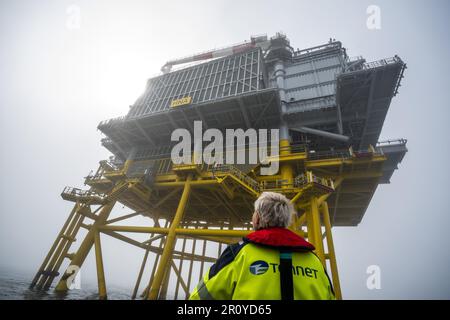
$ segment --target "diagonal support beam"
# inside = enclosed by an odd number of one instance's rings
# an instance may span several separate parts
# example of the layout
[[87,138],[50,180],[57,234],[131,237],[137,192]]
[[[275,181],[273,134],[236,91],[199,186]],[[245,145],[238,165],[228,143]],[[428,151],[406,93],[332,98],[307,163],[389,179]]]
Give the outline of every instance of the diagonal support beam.
[[188,175],[185,184],[181,198],[179,202],[178,207],[168,233],[161,258],[156,272],[154,280],[151,284],[149,292],[148,299],[155,300],[159,297],[159,295],[164,277],[167,271],[167,264],[173,252],[175,244],[176,236],[176,229],[179,225],[183,217],[189,197],[191,189],[191,184],[192,176]]
[[244,106],[241,98],[238,99],[238,104],[243,117],[247,128],[251,128],[251,125],[247,111]]
[[156,145],[154,141],[148,134],[141,126],[142,125],[140,125],[138,120],[135,120],[134,122],[139,131],[143,134],[145,138],[149,141],[153,148]]
[[259,115],[258,118],[254,121],[253,126],[254,127],[256,127],[262,119],[268,108],[274,99],[275,97],[275,93],[265,105],[262,111]]

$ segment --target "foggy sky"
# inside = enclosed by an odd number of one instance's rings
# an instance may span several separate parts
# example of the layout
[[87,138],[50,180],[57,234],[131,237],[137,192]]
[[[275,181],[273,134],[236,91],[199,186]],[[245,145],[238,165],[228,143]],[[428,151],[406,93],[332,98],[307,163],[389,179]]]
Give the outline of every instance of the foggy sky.
[[[100,121],[125,114],[144,88],[146,79],[155,74],[167,60],[249,39],[251,35],[266,33],[271,36],[280,31],[286,33],[294,48],[304,48],[326,43],[330,37],[342,42],[350,56],[362,55],[369,61],[399,55],[408,65],[398,94],[392,101],[380,139],[407,138],[409,151],[388,185],[381,185],[375,194],[361,224],[356,227],[334,228],[334,235],[344,299],[385,299],[450,298],[450,256],[448,231],[450,222],[448,204],[450,173],[448,168],[450,107],[448,103],[450,46],[448,38],[450,5],[445,1],[138,1],[1,1],[0,6],[0,161],[0,272],[19,271],[33,276],[73,206],[59,197],[64,186],[83,187],[84,176],[110,155],[100,144],[101,134],[95,129]],[[134,285],[143,251],[102,235],[107,283],[129,288]],[[381,30],[369,30],[366,26],[368,5],[378,5],[381,10]],[[381,269],[381,290],[368,290],[366,268],[377,264]],[[92,252],[82,270],[82,282],[95,284],[95,266]],[[68,8],[74,4],[81,9],[79,29],[67,27]],[[134,221],[147,222],[142,218]]]

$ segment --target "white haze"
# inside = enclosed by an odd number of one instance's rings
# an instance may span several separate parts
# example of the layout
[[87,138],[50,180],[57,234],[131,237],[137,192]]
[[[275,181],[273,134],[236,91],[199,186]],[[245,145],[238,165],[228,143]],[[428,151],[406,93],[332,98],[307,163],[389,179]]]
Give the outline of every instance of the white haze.
[[[379,299],[450,298],[450,257],[448,231],[450,221],[448,209],[449,159],[450,114],[448,102],[449,66],[449,2],[443,1],[257,1],[11,1],[0,2],[0,169],[0,265],[3,272],[18,270],[31,275],[36,271],[70,211],[72,204],[62,200],[59,195],[65,185],[82,187],[84,176],[110,155],[100,144],[101,135],[95,128],[101,120],[123,115],[143,90],[147,78],[156,73],[167,60],[249,39],[250,35],[285,31],[295,49],[326,43],[330,37],[342,41],[350,56],[362,55],[369,61],[398,54],[408,65],[399,93],[393,100],[380,139],[407,137],[409,151],[388,185],[379,186],[361,224],[353,228],[335,228],[334,235],[344,298]],[[107,283],[131,289],[134,284],[143,254],[140,250],[103,235],[102,239]],[[381,8],[381,30],[370,30],[366,28],[367,7],[374,4]],[[377,264],[381,269],[381,290],[368,290],[366,268]],[[91,252],[82,271],[82,282],[95,284],[95,268]],[[81,15],[80,29],[66,28],[70,5],[79,6]],[[146,223],[144,218],[135,221]]]

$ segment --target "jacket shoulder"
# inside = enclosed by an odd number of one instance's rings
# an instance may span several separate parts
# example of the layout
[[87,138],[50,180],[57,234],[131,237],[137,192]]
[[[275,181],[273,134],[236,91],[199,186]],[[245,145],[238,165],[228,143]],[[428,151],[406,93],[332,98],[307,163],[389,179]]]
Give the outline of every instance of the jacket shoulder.
[[241,241],[241,242],[229,245],[227,247],[218,259],[214,265],[210,267],[209,274],[209,279],[210,279],[216,275],[220,271],[225,267],[235,260],[236,257],[240,251],[244,246],[248,244],[248,242],[246,241]]

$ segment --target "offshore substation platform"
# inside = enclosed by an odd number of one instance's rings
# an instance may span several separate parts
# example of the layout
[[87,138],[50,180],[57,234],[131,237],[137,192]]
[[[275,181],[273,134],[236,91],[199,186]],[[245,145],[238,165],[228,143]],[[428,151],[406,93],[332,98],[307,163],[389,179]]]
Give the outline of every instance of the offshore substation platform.
[[[146,299],[166,299],[169,287],[174,299],[185,299],[200,279],[193,275],[195,270],[200,278],[217,256],[207,248],[214,242],[219,255],[223,244],[236,242],[250,232],[254,200],[264,191],[282,192],[290,199],[297,211],[290,228],[314,244],[317,254],[331,276],[337,298],[342,299],[332,235],[332,226],[358,226],[379,184],[389,183],[392,175],[407,151],[405,139],[377,142],[392,99],[398,92],[406,65],[398,56],[367,63],[363,57],[350,58],[340,42],[331,39],[326,44],[301,50],[294,50],[285,34],[277,33],[274,37],[256,36],[243,43],[167,62],[159,75],[148,80],[145,91],[130,108],[126,116],[100,122],[98,128],[105,135],[101,144],[113,154],[109,160],[100,161],[99,167],[85,178],[86,189],[66,187],[61,194],[62,198],[75,203],[72,210],[31,284],[32,289],[49,290],[63,264],[68,265],[54,289],[65,292],[76,269],[81,267],[91,249],[95,248],[99,297],[107,298],[100,234],[108,235],[143,249],[143,259],[132,297],[139,295]],[[171,159],[171,134],[176,129],[183,128],[194,134],[194,121],[202,121],[203,128],[215,128],[222,132],[228,129],[279,129],[279,139],[268,142],[279,145],[279,155],[273,154],[258,163],[246,161],[235,164],[222,163],[206,164],[193,160],[188,163],[174,164]],[[139,215],[149,218],[149,226],[120,225],[123,221]],[[131,209],[134,213],[108,218],[114,206],[119,203]],[[262,168],[270,162],[278,162],[279,170],[273,175],[261,175]],[[148,234],[148,241],[138,241],[128,235],[135,233]],[[75,238],[82,227],[88,232],[81,243]],[[256,147],[246,142],[233,148],[249,150]],[[141,284],[145,271],[150,279],[149,283]]]

